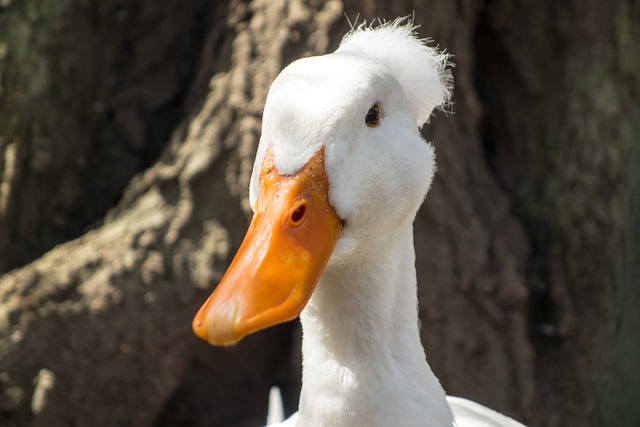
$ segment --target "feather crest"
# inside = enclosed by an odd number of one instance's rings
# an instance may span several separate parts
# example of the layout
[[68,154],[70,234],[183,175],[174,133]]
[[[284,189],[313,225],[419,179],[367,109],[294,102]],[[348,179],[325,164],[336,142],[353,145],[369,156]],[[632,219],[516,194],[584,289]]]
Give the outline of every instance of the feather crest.
[[450,55],[445,52],[440,52],[437,47],[427,46],[430,40],[419,38],[416,31],[417,27],[409,16],[389,22],[382,22],[377,25],[362,23],[346,34],[336,52],[346,52],[365,56],[385,66],[399,82],[406,95],[419,127],[427,121],[435,108],[444,108],[450,101],[453,88],[453,79],[451,71]]

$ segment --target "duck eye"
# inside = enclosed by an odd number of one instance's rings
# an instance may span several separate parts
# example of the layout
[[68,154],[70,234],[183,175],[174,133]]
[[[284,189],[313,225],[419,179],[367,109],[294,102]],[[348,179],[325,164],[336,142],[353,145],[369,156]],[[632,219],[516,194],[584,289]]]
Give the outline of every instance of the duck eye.
[[367,126],[372,127],[376,127],[379,125],[380,121],[381,111],[380,107],[376,102],[369,110],[365,117],[365,122]]

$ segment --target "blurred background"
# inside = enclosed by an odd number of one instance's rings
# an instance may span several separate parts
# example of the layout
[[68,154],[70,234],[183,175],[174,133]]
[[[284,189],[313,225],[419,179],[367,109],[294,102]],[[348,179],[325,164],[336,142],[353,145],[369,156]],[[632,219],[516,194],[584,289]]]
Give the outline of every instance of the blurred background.
[[640,426],[640,3],[634,0],[344,0],[111,0],[0,0],[0,426],[252,427],[264,424],[269,387],[280,385],[287,413],[296,410],[300,383],[300,329],[297,321],[254,335],[233,348],[212,348],[191,334],[191,317],[219,280],[244,235],[250,216],[247,199],[249,177],[260,129],[262,108],[270,83],[284,66],[300,57],[334,51],[351,22],[414,15],[419,34],[453,54],[455,85],[452,112],[437,112],[422,132],[435,144],[440,169],[415,225],[422,337],[431,366],[449,393],[471,398],[534,426]]

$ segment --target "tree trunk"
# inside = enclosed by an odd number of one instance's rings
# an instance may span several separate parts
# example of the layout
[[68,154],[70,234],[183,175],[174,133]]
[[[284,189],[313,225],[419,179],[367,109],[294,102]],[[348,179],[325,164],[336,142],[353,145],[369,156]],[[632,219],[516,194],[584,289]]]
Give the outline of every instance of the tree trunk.
[[535,426],[596,425],[638,425],[640,410],[630,398],[640,393],[640,315],[640,230],[639,211],[640,105],[639,6],[630,0],[577,2],[480,0],[375,2],[371,0],[179,1],[45,2],[4,0],[0,5],[0,271],[9,271],[0,278],[0,426],[256,426],[265,420],[269,386],[280,384],[288,411],[295,411],[300,385],[299,325],[295,322],[251,336],[235,347],[218,350],[198,341],[190,332],[191,317],[223,273],[242,238],[249,219],[248,182],[260,130],[260,118],[269,85],[281,69],[297,57],[333,51],[350,25],[343,16],[391,19],[414,12],[421,33],[455,55],[453,114],[436,113],[424,134],[435,143],[439,167],[436,180],[415,224],[422,334],[429,361],[448,393],[467,396]]
[[632,400],[640,391],[640,341],[638,337],[640,298],[640,235],[638,213],[639,193],[640,125],[634,117],[640,117],[640,57],[636,43],[640,38],[640,5],[631,1],[604,2],[599,0],[537,3],[499,0],[488,3],[477,40],[478,76],[493,76],[477,79],[486,107],[487,124],[484,139],[495,174],[511,196],[515,215],[523,222],[533,246],[528,265],[530,341],[535,350],[538,381],[535,413],[548,426],[581,425],[637,425],[640,419],[640,407]]

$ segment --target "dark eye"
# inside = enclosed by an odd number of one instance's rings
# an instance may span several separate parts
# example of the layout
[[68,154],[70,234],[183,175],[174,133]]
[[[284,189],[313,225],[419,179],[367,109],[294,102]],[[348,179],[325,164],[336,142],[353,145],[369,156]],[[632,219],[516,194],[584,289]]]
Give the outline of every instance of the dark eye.
[[380,121],[381,111],[380,107],[377,103],[372,106],[368,112],[365,117],[365,122],[367,126],[372,127],[376,127],[379,125]]

